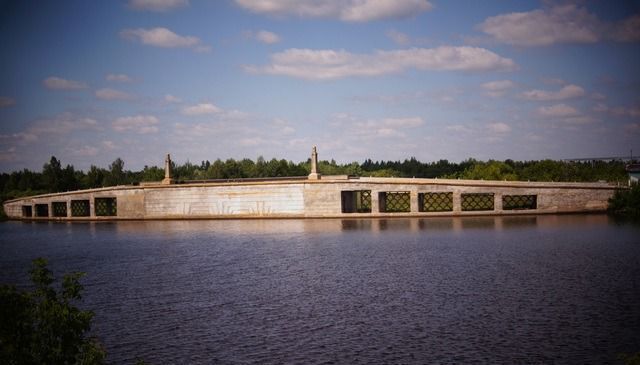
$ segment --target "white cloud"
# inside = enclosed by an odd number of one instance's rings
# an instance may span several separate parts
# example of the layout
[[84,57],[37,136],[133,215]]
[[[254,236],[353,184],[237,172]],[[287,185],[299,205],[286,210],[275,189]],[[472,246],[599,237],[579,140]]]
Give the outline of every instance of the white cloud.
[[223,111],[222,109],[210,103],[201,103],[196,105],[185,107],[182,111],[183,114],[191,116],[214,114],[219,113]]
[[480,86],[485,90],[485,94],[492,97],[498,97],[502,96],[511,88],[515,87],[515,83],[509,80],[499,80],[497,81],[493,81],[484,83]]
[[463,125],[450,125],[445,128],[446,130],[459,133],[470,133],[473,131],[470,127]]
[[510,132],[512,128],[507,124],[500,122],[494,122],[496,123],[491,123],[486,126],[489,130],[489,131],[495,134],[505,134]]
[[637,106],[627,107],[618,106],[611,109],[611,113],[614,115],[619,116],[626,116],[634,118],[640,117],[640,107]]
[[540,107],[537,109],[539,114],[546,117],[558,118],[575,117],[580,115],[579,111],[572,107],[565,104],[557,104],[552,106],[544,107]]
[[424,120],[419,117],[410,117],[406,118],[384,118],[382,121],[382,125],[389,127],[398,128],[409,128],[416,127],[420,126],[424,124]]
[[0,144],[15,143],[21,144],[33,142],[38,141],[39,137],[35,134],[29,131],[25,132],[22,132],[10,134],[0,134]]
[[117,148],[116,144],[112,141],[108,140],[104,140],[103,142],[102,140],[102,145],[104,149],[109,150],[113,150]]
[[389,30],[386,34],[388,38],[389,38],[397,44],[400,45],[407,45],[411,42],[409,37],[407,34],[400,32],[396,30]]
[[95,91],[95,94],[98,99],[105,100],[129,100],[133,99],[133,96],[127,93],[121,91],[108,88],[104,88]]
[[166,94],[164,97],[164,101],[168,103],[178,103],[182,102],[182,99],[179,98],[170,94]]
[[62,113],[51,118],[39,119],[33,122],[28,128],[21,132],[10,134],[0,134],[0,144],[16,144],[23,145],[32,144],[41,141],[51,141],[54,136],[60,136],[65,139],[75,131],[84,131],[89,130],[96,131],[101,129],[98,123],[95,119],[84,117],[80,117],[68,112]]
[[97,155],[99,151],[99,149],[94,146],[85,145],[77,148],[70,148],[72,147],[67,148],[67,149],[72,156],[81,157],[92,157]]
[[581,97],[585,95],[584,89],[578,86],[574,85],[566,85],[561,89],[557,91],[532,90],[522,93],[522,98],[529,100],[540,101],[557,101]]
[[295,16],[305,18],[331,18],[349,22],[365,22],[373,20],[407,18],[429,10],[433,7],[428,0],[235,0],[237,4],[251,12],[276,16]]
[[112,126],[115,131],[122,132],[132,131],[139,134],[149,134],[158,132],[158,128],[157,126],[159,122],[155,116],[149,115],[135,115],[137,116],[120,117],[113,121]]
[[134,81],[127,75],[125,74],[109,74],[105,77],[107,81],[113,82],[126,83]]
[[386,137],[396,137],[401,138],[407,136],[406,132],[423,125],[425,121],[420,117],[401,117],[363,120],[355,116],[348,114],[336,114],[332,126],[342,130],[342,134],[348,135],[358,140],[370,142],[377,138]]
[[279,75],[283,75],[311,80],[323,80],[336,79],[353,76],[368,77],[402,72],[407,69],[439,71],[470,71],[513,70],[517,65],[510,59],[504,58],[484,48],[443,46],[435,48],[413,48],[404,50],[376,51],[372,54],[356,54],[341,50],[290,49],[271,55],[271,64],[264,67],[247,66],[246,70],[250,72]]
[[131,40],[140,42],[147,45],[166,48],[190,48],[199,52],[206,52],[210,51],[210,47],[202,44],[201,40],[199,38],[192,36],[181,36],[166,28],[160,27],[149,29],[137,28],[139,29],[125,29],[120,32],[121,37]]
[[53,90],[75,90],[84,89],[88,87],[85,83],[77,81],[64,79],[56,76],[52,76],[43,80],[43,85],[47,88]]
[[478,26],[480,30],[490,35],[500,42],[520,46],[546,46],[556,44],[579,43],[593,43],[607,39],[622,42],[631,42],[640,41],[640,15],[635,15],[615,23],[604,22],[585,8],[572,4],[566,4],[525,12],[517,12],[499,15],[488,18]]
[[592,110],[596,112],[607,112],[609,109],[607,105],[603,103],[598,103],[594,106],[593,106]]
[[12,106],[16,104],[16,103],[15,99],[9,97],[1,96],[0,97],[0,108],[3,108]]
[[189,0],[129,0],[128,6],[132,9],[144,11],[165,12],[181,7],[185,7],[189,5]]
[[268,44],[274,44],[280,42],[280,38],[277,34],[265,30],[261,30],[254,34],[255,39],[263,43]]

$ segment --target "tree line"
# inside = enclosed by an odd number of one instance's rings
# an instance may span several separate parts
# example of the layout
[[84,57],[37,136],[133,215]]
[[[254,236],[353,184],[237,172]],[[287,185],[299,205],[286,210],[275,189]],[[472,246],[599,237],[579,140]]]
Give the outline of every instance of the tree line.
[[[340,175],[390,177],[410,177],[496,180],[593,182],[602,181],[626,183],[628,177],[625,171],[625,164],[621,161],[568,162],[551,160],[531,161],[496,160],[482,161],[470,159],[459,162],[452,162],[445,160],[424,163],[412,157],[403,161],[374,161],[367,159],[362,163],[355,162],[340,164],[333,160],[318,161],[318,170],[325,175]],[[19,197],[47,193],[158,181],[164,178],[164,169],[157,166],[146,166],[138,171],[125,170],[125,163],[121,158],[117,158],[106,168],[91,165],[87,171],[77,170],[70,164],[65,165],[53,155],[40,171],[23,170],[0,174],[0,189],[2,201]],[[305,176],[310,173],[310,160],[295,163],[284,159],[276,159],[266,160],[259,156],[255,161],[247,158],[239,160],[232,159],[209,161],[203,161],[199,164],[188,162],[181,164],[173,164],[173,176],[177,181],[196,180]]]

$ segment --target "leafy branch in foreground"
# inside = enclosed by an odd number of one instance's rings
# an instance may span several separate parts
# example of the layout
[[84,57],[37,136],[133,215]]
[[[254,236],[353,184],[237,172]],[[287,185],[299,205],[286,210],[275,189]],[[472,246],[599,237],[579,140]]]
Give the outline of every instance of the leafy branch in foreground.
[[47,260],[40,258],[34,260],[30,275],[35,288],[32,292],[18,290],[14,285],[0,285],[0,363],[5,364],[103,364],[106,354],[97,339],[87,337],[93,315],[92,311],[82,311],[73,305],[73,301],[80,300],[83,287],[78,280],[85,274],[79,272],[68,274],[63,277],[59,292],[52,287],[55,281],[53,274],[47,267]]

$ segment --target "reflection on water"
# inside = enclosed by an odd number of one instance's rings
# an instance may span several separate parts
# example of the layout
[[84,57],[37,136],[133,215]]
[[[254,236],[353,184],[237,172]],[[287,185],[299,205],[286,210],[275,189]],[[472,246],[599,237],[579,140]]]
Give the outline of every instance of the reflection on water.
[[133,363],[138,356],[150,363],[226,363],[249,364],[278,363],[416,363],[613,363],[617,353],[640,351],[640,227],[614,224],[606,215],[524,215],[520,216],[410,219],[338,219],[100,222],[92,223],[7,222],[0,225],[0,283],[27,284],[31,258],[46,256],[54,272],[86,271],[83,307],[95,311],[94,330],[103,342],[113,363]]
[[[591,215],[536,215],[502,216],[446,217],[414,218],[340,219],[282,219],[216,220],[186,220],[130,221],[103,223],[84,223],[90,225],[92,234],[99,230],[102,225],[113,225],[119,233],[132,233],[130,234],[155,232],[167,235],[198,232],[209,233],[222,232],[229,234],[245,234],[252,233],[261,234],[330,232],[337,233],[343,231],[395,231],[414,232],[436,230],[455,231],[478,229],[503,230],[527,228],[550,228],[577,225],[602,226],[610,224],[610,217],[600,214]],[[65,223],[71,228],[80,223]],[[59,223],[43,223],[47,224],[61,224]]]

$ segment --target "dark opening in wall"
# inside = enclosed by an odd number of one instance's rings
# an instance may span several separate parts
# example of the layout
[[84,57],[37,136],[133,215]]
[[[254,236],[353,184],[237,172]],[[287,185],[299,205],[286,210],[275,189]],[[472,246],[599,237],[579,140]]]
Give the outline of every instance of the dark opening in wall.
[[49,217],[49,205],[47,204],[36,204],[35,207],[36,217]]
[[95,198],[94,202],[95,206],[95,216],[117,216],[117,203],[116,198]]
[[22,217],[30,218],[33,217],[33,209],[31,205],[23,205],[22,208]]
[[72,200],[71,203],[71,215],[74,217],[86,217],[90,216],[90,204],[89,200]]
[[371,213],[371,190],[359,190],[355,191],[342,191],[341,193],[342,213]]
[[481,211],[494,210],[494,193],[467,193],[465,194],[461,194],[461,207],[462,211]]
[[419,193],[418,197],[419,205],[419,212],[444,212],[453,210],[453,192],[433,192],[431,193]]
[[504,195],[502,199],[503,199],[503,210],[524,210],[537,209],[537,195]]
[[52,208],[53,216],[56,217],[67,217],[67,203],[65,202],[52,202]]
[[402,191],[404,192],[379,192],[379,208],[380,212],[395,213],[410,212],[410,192]]

